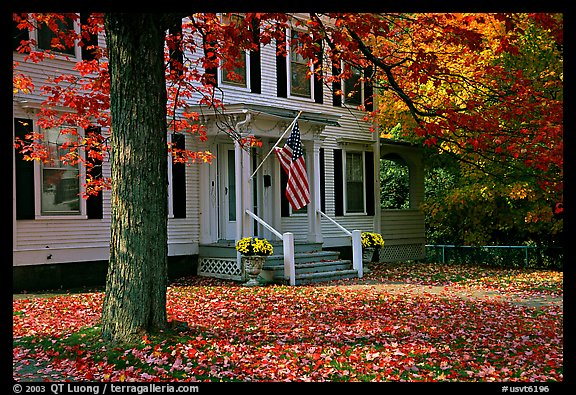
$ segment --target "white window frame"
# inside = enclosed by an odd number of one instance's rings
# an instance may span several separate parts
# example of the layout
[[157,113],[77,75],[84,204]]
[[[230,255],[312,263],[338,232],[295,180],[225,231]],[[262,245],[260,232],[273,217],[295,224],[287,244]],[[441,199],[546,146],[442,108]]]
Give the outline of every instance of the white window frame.
[[[29,31],[30,39],[36,40],[36,44],[34,47],[36,51],[49,52],[54,55],[58,59],[68,59],[78,61],[82,61],[82,54],[80,46],[78,44],[78,40],[75,40],[74,51],[74,55],[69,54],[60,52],[56,49],[51,49],[49,50],[38,47],[38,28],[37,21],[33,20],[32,22],[34,23],[35,29]],[[81,27],[79,18],[76,18],[73,22],[75,32],[79,34],[81,31]]]
[[[35,214],[35,218],[40,220],[45,219],[51,220],[54,219],[88,219],[86,204],[86,200],[82,197],[85,193],[86,170],[85,165],[81,162],[77,163],[79,178],[79,213],[63,214],[51,214],[42,212],[42,200],[43,174],[44,164],[39,161],[35,161],[34,166]],[[79,127],[67,125],[63,125],[62,128],[73,128],[77,129],[79,134],[83,137],[85,133],[85,130]],[[44,129],[41,129],[34,121],[34,130],[37,132],[42,133]],[[85,150],[80,147],[79,154],[84,158],[85,154]]]
[[[343,203],[344,215],[367,215],[366,204],[366,198],[367,200],[366,191],[366,162],[365,151],[350,149],[352,150],[343,150],[342,166],[343,194]],[[362,158],[362,168],[363,180],[362,184],[363,198],[363,210],[355,212],[349,212],[347,199],[348,195],[347,168],[347,153],[361,154]]]
[[[360,106],[364,104],[365,98],[365,90],[364,71],[352,65],[348,67],[358,70],[360,72],[359,83],[360,103],[352,103],[348,101],[348,92],[346,92],[346,80],[342,80],[341,84],[341,88],[343,97],[342,99],[342,103],[349,106]],[[342,60],[342,70],[344,70],[344,63]]]
[[[287,76],[286,80],[287,86],[287,97],[292,99],[296,99],[305,101],[314,102],[315,93],[314,86],[314,80],[313,75],[314,71],[314,67],[312,63],[309,66],[309,70],[312,74],[311,78],[305,78],[309,81],[310,87],[310,96],[304,96],[296,95],[292,94],[292,62],[291,58],[292,50],[291,42],[292,42],[293,33],[299,32],[295,29],[288,29],[286,33],[287,40],[286,41],[286,51],[287,49],[286,64]],[[310,62],[310,59],[306,59],[307,63]]]
[[[237,90],[245,92],[251,92],[250,75],[250,51],[244,51],[245,55],[245,84],[237,82],[225,80],[225,73],[228,73],[220,65],[218,68],[217,76],[218,82],[217,80],[218,86],[223,86]],[[236,15],[243,18],[245,17],[239,14],[230,13],[230,16]],[[220,19],[223,23],[224,14],[220,14]]]

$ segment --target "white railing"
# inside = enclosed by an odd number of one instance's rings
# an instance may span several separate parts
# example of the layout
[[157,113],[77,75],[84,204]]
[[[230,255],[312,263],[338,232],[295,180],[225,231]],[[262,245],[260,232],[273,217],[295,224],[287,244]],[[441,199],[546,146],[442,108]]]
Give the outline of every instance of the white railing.
[[289,280],[289,285],[295,285],[295,260],[294,237],[293,233],[289,232],[282,234],[275,229],[255,214],[249,210],[244,211],[251,217],[262,225],[276,236],[283,241],[284,270],[284,277]]
[[338,223],[333,219],[320,210],[316,210],[319,214],[327,219],[335,225],[340,229],[346,234],[351,237],[352,241],[352,259],[353,267],[358,273],[358,277],[361,278],[363,277],[362,249],[361,238],[361,230],[354,230],[351,232]]

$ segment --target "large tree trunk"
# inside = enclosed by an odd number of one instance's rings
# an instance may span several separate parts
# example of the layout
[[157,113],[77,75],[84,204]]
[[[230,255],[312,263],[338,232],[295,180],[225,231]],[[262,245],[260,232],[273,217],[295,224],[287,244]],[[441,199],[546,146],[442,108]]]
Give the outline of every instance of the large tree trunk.
[[103,337],[116,342],[133,342],[146,333],[166,327],[167,251],[167,160],[166,92],[164,62],[164,45],[165,33],[160,22],[161,16],[153,14],[106,14],[105,19],[106,39],[108,52],[110,77],[111,141],[111,234],[110,255],[102,319]]

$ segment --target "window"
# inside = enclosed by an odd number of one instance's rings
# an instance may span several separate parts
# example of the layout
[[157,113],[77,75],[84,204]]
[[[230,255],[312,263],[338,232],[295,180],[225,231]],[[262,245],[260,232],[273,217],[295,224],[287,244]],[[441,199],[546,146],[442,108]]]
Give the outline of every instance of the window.
[[291,33],[291,39],[289,55],[289,65],[288,63],[289,71],[290,95],[299,97],[312,98],[313,96],[313,78],[309,78],[313,70],[311,65],[309,65],[309,59],[302,56],[297,51],[302,45],[298,40],[298,31],[293,30]]
[[373,88],[370,79],[372,72],[370,67],[363,70],[359,68],[349,65],[345,65],[343,62],[339,65],[333,64],[332,71],[333,76],[340,75],[344,67],[348,68],[351,73],[350,77],[332,83],[332,88],[334,93],[333,98],[333,106],[341,106],[345,104],[350,105],[355,107],[363,105],[367,111],[373,111]]
[[365,182],[364,169],[364,156],[363,152],[346,152],[345,159],[345,197],[345,211],[348,213],[365,213],[365,197],[364,193],[365,189],[364,180]]
[[362,151],[358,148],[345,150],[341,149],[334,149],[334,190],[335,216],[342,216],[346,214],[375,215],[375,194],[374,153],[371,151]]
[[[249,69],[250,65],[249,52],[245,51],[241,51],[241,54],[237,60],[236,66],[231,69],[220,68],[220,78],[222,83],[242,87],[249,88]],[[222,21],[223,25],[238,24],[244,19],[240,16],[235,14],[226,13],[222,15]]]
[[[52,31],[46,23],[42,23],[38,27],[36,31],[37,48],[44,50],[49,50],[76,57],[76,52],[77,46],[71,46],[67,45],[60,39],[58,37],[56,32]],[[64,32],[76,29],[76,25],[72,19],[66,19],[62,20],[58,19],[56,21],[59,31]]]
[[363,102],[363,98],[364,94],[363,89],[362,72],[358,69],[354,67],[351,67],[351,77],[343,81],[343,85],[344,103],[359,106]]
[[71,152],[65,144],[75,137],[67,133],[63,134],[60,129],[48,129],[43,132],[48,154],[48,159],[45,163],[41,164],[41,215],[78,215],[81,213],[80,208],[80,164],[70,165],[62,157]]

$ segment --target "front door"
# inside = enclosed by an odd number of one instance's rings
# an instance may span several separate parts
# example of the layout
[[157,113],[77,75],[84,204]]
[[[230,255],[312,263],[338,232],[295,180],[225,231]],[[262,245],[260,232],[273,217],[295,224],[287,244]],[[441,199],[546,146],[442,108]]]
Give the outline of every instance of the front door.
[[219,219],[219,239],[228,240],[235,240],[236,236],[236,189],[235,166],[235,155],[234,146],[230,144],[219,144],[218,167],[218,172],[219,178],[218,183],[219,207],[218,211]]

